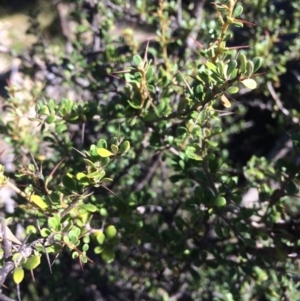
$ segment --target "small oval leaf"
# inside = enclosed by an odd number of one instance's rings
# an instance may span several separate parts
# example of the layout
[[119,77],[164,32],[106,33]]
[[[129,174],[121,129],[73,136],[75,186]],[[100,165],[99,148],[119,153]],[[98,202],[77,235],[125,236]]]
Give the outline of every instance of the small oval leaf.
[[257,84],[255,80],[248,78],[249,79],[245,79],[241,81],[243,85],[247,88],[251,89],[255,89],[257,86]]
[[101,257],[104,262],[109,263],[110,263],[114,260],[115,256],[115,255],[112,249],[109,248],[105,248],[101,254]]
[[227,72],[227,76],[230,76],[233,71],[234,71],[237,66],[237,61],[235,60],[231,60],[228,65]]
[[105,234],[101,231],[100,231],[96,234],[96,238],[99,244],[103,244],[105,239]]
[[120,146],[120,153],[123,155],[128,152],[128,151],[130,148],[130,142],[126,140],[127,141],[122,142],[122,144]]
[[95,205],[88,203],[87,204],[83,204],[82,206],[86,211],[91,212],[95,212],[97,211],[97,207]]
[[238,17],[242,14],[243,10],[243,7],[241,5],[237,5],[235,8],[233,13],[233,17],[237,18]]
[[233,14],[232,14],[234,18],[236,18],[240,16],[243,12],[243,6],[239,5],[237,5],[233,12]]
[[50,115],[46,118],[45,122],[48,124],[50,124],[54,123],[55,119],[56,121],[56,116],[54,115]]
[[40,196],[36,195],[32,195],[30,199],[31,203],[32,202],[41,209],[44,210],[48,208],[48,206],[45,202]]
[[16,284],[17,284],[21,283],[24,277],[24,272],[23,268],[19,267],[15,269],[13,273],[13,279]]
[[133,58],[133,62],[135,65],[139,65],[142,61],[142,58],[138,55],[134,55]]
[[224,94],[221,96],[221,103],[222,103],[224,107],[229,108],[231,107],[231,103],[230,102]]
[[254,70],[254,66],[253,62],[249,60],[248,62],[247,60],[246,69],[246,73],[245,73],[247,77],[249,77],[253,74]]
[[111,145],[111,149],[114,155],[116,155],[118,153],[119,149],[117,145],[113,144]]
[[104,148],[98,148],[97,151],[98,155],[105,158],[111,156],[115,155],[114,154],[108,150]]
[[234,94],[238,92],[239,90],[239,88],[234,86],[230,87],[225,91],[229,94]]
[[117,232],[117,230],[115,226],[113,225],[109,225],[106,229],[105,233],[108,238],[112,238],[116,236]]
[[40,263],[40,255],[34,255],[30,257],[29,257],[25,263],[23,265],[24,268],[30,270],[34,270]]
[[240,54],[239,57],[239,61],[240,65],[239,68],[242,74],[243,73],[246,71],[246,67],[247,61],[246,56],[244,54]]
[[261,67],[262,63],[262,59],[259,57],[255,57],[252,61],[254,65],[254,72],[255,72]]

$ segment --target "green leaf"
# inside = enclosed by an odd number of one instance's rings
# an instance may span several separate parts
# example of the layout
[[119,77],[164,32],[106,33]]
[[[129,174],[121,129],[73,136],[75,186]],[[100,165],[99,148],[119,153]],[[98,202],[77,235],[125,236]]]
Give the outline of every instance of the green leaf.
[[212,147],[217,147],[219,143],[216,141],[211,140],[207,140],[206,143]]
[[113,261],[115,257],[115,255],[112,249],[108,248],[104,248],[104,249],[101,254],[101,257],[104,262],[109,263],[113,262]]
[[239,57],[239,64],[240,62],[239,68],[241,73],[244,74],[246,70],[246,66],[247,62],[246,56],[244,54],[240,54]]
[[228,65],[227,72],[227,76],[230,76],[233,71],[237,68],[237,61],[235,60],[231,60]]
[[153,67],[149,67],[147,71],[146,76],[147,81],[151,81],[149,80],[153,79],[154,69]]
[[232,23],[235,27],[239,28],[243,28],[243,23],[238,21],[233,21],[233,23]]
[[74,104],[72,100],[68,99],[62,99],[62,103],[64,104],[66,110],[66,114],[70,114],[72,110]]
[[97,146],[93,144],[90,146],[90,151],[89,151],[91,156],[94,157],[98,157],[97,148]]
[[230,87],[225,91],[229,94],[234,94],[238,92],[239,90],[239,88],[235,86],[231,86],[233,87]]
[[138,66],[143,60],[142,59],[139,55],[134,55],[133,58],[133,63]]
[[245,79],[241,81],[244,86],[250,89],[255,89],[257,86],[257,84],[255,80],[248,78],[249,79]]
[[131,101],[129,100],[127,101],[130,106],[135,109],[141,109],[141,105],[139,104],[135,104]]
[[34,255],[30,257],[29,257],[25,263],[23,265],[24,268],[28,270],[34,270],[40,263],[40,259],[41,255]]
[[54,115],[50,115],[46,118],[45,122],[48,124],[51,124],[55,122],[56,118],[56,116]]
[[54,113],[56,106],[56,104],[53,99],[50,99],[47,103],[48,107],[52,113],[53,111]]
[[45,228],[41,229],[41,232],[40,233],[42,237],[48,237],[51,233],[51,231],[49,229]]
[[30,198],[30,202],[32,202],[41,209],[44,210],[46,210],[48,207],[47,203],[39,196],[37,195],[32,195]]
[[88,203],[86,204],[84,204],[80,207],[83,207],[86,211],[91,212],[95,212],[97,211],[97,207],[95,205]]
[[243,198],[241,195],[237,194],[233,194],[231,197],[233,202],[238,203],[236,204],[242,203],[240,202],[244,199]]
[[114,155],[116,155],[118,153],[119,149],[117,145],[113,144],[111,145],[111,149]]
[[86,254],[82,254],[81,253],[80,258],[83,263],[87,263],[88,260],[87,259]]
[[215,65],[212,63],[208,61],[206,64],[207,68],[213,71],[217,71],[217,69],[216,65]]
[[[227,75],[225,71],[226,71],[225,63],[222,61],[220,61],[216,63],[218,70],[221,76],[225,76]],[[204,91],[203,90],[203,89],[201,85],[200,88],[199,92],[198,90],[199,88],[197,89],[197,93],[196,90],[194,91],[198,94]],[[200,85],[196,86],[197,87],[199,87],[199,86]]]
[[107,146],[107,143],[105,139],[99,139],[97,143],[97,148],[105,148],[106,150]]
[[258,282],[259,281],[266,281],[268,279],[268,275],[267,272],[260,268],[261,267],[255,266],[253,269],[254,273],[256,274]]
[[61,242],[62,240],[62,235],[60,234],[55,234],[54,236],[54,240],[57,241]]
[[69,174],[65,174],[67,175],[63,175],[62,179],[62,183],[64,187],[71,191],[75,191],[76,189],[76,185],[74,180],[73,180],[71,175]]
[[87,165],[88,165],[93,168],[96,169],[97,169],[96,165],[91,161],[85,158],[83,159],[86,164]]
[[66,124],[59,124],[61,125],[57,125],[55,129],[56,133],[60,134],[61,133],[65,132],[68,128]]
[[56,214],[53,216],[48,218],[48,226],[56,231],[59,231],[61,228],[61,223],[60,216],[57,214]]
[[63,241],[64,243],[68,245],[70,244],[70,240],[69,236],[65,235],[64,234]]
[[130,148],[130,142],[128,141],[123,141],[120,146],[120,150],[119,150],[122,155],[126,154],[129,150]]
[[35,166],[33,164],[30,164],[29,163],[28,168],[31,172],[35,172],[36,170],[35,171]]
[[79,184],[88,185],[90,184],[90,181],[86,174],[82,172],[80,172],[76,174],[76,179],[81,183]]
[[81,229],[78,227],[74,226],[72,231],[74,232],[74,236],[75,234],[78,238],[81,234]]
[[242,13],[243,11],[243,7],[241,5],[237,5],[234,10],[233,13],[233,17],[235,18],[239,17]]
[[249,60],[248,62],[247,60],[246,69],[245,75],[248,77],[249,77],[253,74],[254,70],[254,66],[253,62]]
[[200,161],[204,160],[201,158],[203,157],[198,156],[200,155],[195,154],[195,150],[196,151],[195,147],[189,146],[187,147],[185,152],[188,157],[195,160]]
[[33,225],[28,225],[26,228],[26,233],[29,234],[27,233],[34,234],[38,233],[37,228]]
[[110,163],[111,159],[108,157],[104,158],[101,158],[100,162],[100,166],[103,167],[104,167]]
[[104,216],[108,216],[108,213],[106,209],[105,208],[101,208],[99,211],[100,215],[106,217]]
[[107,178],[102,178],[101,181],[102,184],[109,184],[114,180],[111,178],[109,178],[105,177]]
[[50,113],[49,108],[45,105],[44,105],[38,110],[38,114],[41,115],[49,115]]
[[13,279],[16,284],[17,284],[21,283],[24,278],[24,272],[23,268],[19,267],[17,269],[16,267],[13,273]]
[[95,171],[86,175],[87,177],[87,178],[96,180],[100,180],[104,177],[106,173],[105,174],[105,170],[97,171],[99,170]]
[[108,150],[104,148],[98,148],[97,151],[98,155],[105,158],[111,156],[115,155],[114,154]]
[[98,246],[94,248],[94,253],[97,254],[103,253],[101,252],[105,249],[103,247],[99,246]]
[[260,57],[256,57],[252,60],[254,67],[254,72],[255,72],[261,67],[262,63],[262,59]]
[[77,237],[73,235],[72,235],[68,237],[70,238],[70,240],[75,246],[78,245],[79,241],[78,237]]
[[72,254],[72,259],[77,259],[79,257],[79,253],[76,251],[75,250]]
[[83,237],[83,241],[85,244],[89,244],[91,240],[90,236],[88,235],[87,235]]
[[107,238],[112,238],[116,236],[117,234],[117,230],[114,225],[110,225],[106,228],[105,233]]
[[101,231],[99,231],[98,233],[97,231],[96,238],[99,244],[103,244],[105,240],[105,234]]

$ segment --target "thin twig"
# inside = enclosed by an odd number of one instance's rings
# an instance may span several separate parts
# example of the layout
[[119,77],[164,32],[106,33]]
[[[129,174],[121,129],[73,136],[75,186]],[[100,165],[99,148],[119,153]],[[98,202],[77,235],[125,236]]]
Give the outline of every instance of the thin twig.
[[203,160],[203,169],[205,174],[210,186],[214,192],[216,196],[218,193],[218,192],[213,181],[211,176],[208,170],[208,168],[206,160]]
[[290,112],[285,108],[284,107],[281,101],[275,91],[270,81],[268,81],[267,84],[268,89],[272,97],[275,101],[278,107],[282,112],[284,115],[289,116],[290,114]]

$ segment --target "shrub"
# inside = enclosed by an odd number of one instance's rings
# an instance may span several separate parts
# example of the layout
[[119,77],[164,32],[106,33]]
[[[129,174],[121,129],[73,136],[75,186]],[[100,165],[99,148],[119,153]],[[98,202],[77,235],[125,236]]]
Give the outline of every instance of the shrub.
[[[297,229],[298,223],[299,137],[298,128],[299,70],[298,5],[296,1],[282,2],[224,0],[213,3],[196,2],[185,6],[173,1],[138,1],[133,5],[121,0],[95,2],[82,0],[58,5],[57,10],[70,9],[67,17],[59,14],[63,40],[39,39],[26,53],[20,54],[22,83],[8,85],[2,124],[6,142],[13,147],[18,170],[5,176],[1,170],[1,183],[18,193],[13,222],[23,227],[29,239],[20,246],[11,247],[12,235],[3,230],[1,285],[13,271],[13,281],[20,285],[23,300],[82,300],[265,300],[294,299],[298,297],[297,263],[295,259],[299,253]],[[134,29],[126,28],[118,35],[113,34],[114,26],[125,20],[156,31],[155,39],[138,43]],[[38,21],[33,18],[29,33],[41,36]],[[47,272],[47,257],[54,273]],[[12,288],[13,282],[8,280],[7,285]],[[32,270],[30,277],[24,269]]]

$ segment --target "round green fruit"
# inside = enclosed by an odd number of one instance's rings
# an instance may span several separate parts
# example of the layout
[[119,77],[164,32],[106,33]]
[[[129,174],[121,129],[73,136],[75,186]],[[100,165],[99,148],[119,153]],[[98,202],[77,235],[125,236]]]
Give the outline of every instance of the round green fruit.
[[223,196],[219,196],[215,198],[213,202],[213,206],[216,207],[222,207],[226,206],[227,202],[225,198]]

